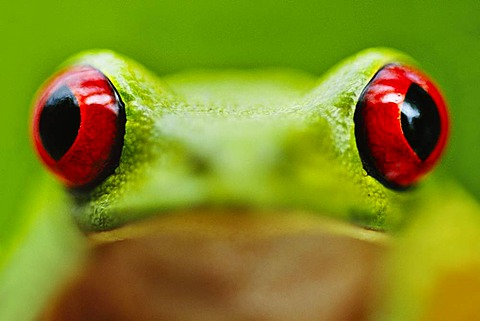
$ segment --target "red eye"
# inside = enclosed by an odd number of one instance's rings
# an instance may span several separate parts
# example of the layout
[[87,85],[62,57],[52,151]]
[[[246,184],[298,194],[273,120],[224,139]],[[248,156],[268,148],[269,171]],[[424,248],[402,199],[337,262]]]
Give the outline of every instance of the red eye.
[[417,182],[423,176],[437,163],[446,144],[449,128],[448,116],[444,100],[438,90],[428,77],[419,71],[409,67],[397,65],[387,65],[380,70],[365,88],[359,100],[355,113],[355,131],[358,149],[367,173],[389,187],[401,189],[406,188]]
[[113,171],[118,164],[123,143],[125,120],[125,114],[123,104],[110,81],[99,71],[91,67],[72,67],[54,76],[43,89],[35,105],[33,119],[33,137],[36,149],[40,157],[49,169],[54,173],[70,188],[90,187],[100,182]]

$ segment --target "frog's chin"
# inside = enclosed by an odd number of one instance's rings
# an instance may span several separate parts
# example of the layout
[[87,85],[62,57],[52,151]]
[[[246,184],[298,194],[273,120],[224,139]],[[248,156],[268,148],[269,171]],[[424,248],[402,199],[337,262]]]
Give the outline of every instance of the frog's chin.
[[47,314],[53,320],[69,319],[82,320],[82,316],[97,320],[106,315],[115,320],[128,320],[131,315],[136,320],[359,320],[365,320],[374,301],[380,273],[379,268],[389,241],[384,234],[323,217],[296,212],[282,213],[249,213],[234,211],[191,210],[173,215],[164,215],[107,232],[103,232],[88,236],[94,245],[90,258],[83,269],[52,305]]

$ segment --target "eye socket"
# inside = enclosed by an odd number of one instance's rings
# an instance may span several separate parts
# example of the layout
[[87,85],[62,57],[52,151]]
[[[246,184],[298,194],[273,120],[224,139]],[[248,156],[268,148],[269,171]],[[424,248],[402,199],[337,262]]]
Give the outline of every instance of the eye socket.
[[32,134],[37,153],[43,162],[68,188],[90,188],[98,184],[115,170],[118,164],[120,157],[125,129],[125,115],[124,106],[117,92],[106,76],[96,69],[88,66],[76,66],[63,71],[52,77],[41,91],[35,104],[32,125]]
[[354,118],[357,147],[365,169],[369,174],[388,187],[396,189],[405,189],[419,181],[438,161],[445,147],[448,135],[449,125],[448,114],[444,100],[436,87],[428,77],[419,71],[410,67],[390,64],[380,69],[363,91],[357,104]]

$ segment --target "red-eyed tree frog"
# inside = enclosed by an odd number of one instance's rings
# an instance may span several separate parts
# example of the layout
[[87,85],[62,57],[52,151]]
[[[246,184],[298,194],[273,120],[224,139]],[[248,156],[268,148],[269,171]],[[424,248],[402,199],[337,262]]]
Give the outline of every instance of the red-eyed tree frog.
[[394,50],[380,48],[363,51],[339,63],[321,77],[295,70],[277,69],[235,70],[194,70],[158,77],[137,62],[110,51],[87,51],[68,59],[40,89],[34,101],[31,131],[35,151],[50,173],[43,177],[23,214],[22,222],[0,246],[0,320],[253,320],[475,320],[480,302],[480,212],[477,203],[454,180],[429,174],[442,155],[449,134],[449,118],[445,101],[436,85],[409,56]]

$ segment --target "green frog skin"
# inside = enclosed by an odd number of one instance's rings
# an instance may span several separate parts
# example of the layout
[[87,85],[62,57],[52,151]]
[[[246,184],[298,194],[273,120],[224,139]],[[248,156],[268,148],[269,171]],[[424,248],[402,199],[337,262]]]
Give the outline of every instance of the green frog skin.
[[[415,320],[469,319],[479,302],[480,226],[478,204],[451,179],[438,174],[400,188],[371,168],[359,150],[356,109],[369,83],[385,65],[417,65],[405,54],[389,49],[369,49],[343,61],[319,78],[299,71],[275,69],[251,70],[196,70],[158,77],[137,63],[110,51],[84,52],[66,61],[60,70],[88,67],[101,78],[103,74],[114,89],[111,96],[118,98],[120,120],[111,126],[120,126],[121,142],[116,138],[105,165],[87,176],[65,174],[61,160],[46,161],[61,182],[46,174],[13,230],[0,249],[0,320],[30,320],[41,313],[45,320],[110,320],[319,320]],[[41,93],[49,90],[47,85],[39,93],[36,103],[43,106]],[[74,85],[70,81],[70,90],[79,97]],[[35,115],[33,134],[38,130]]]

